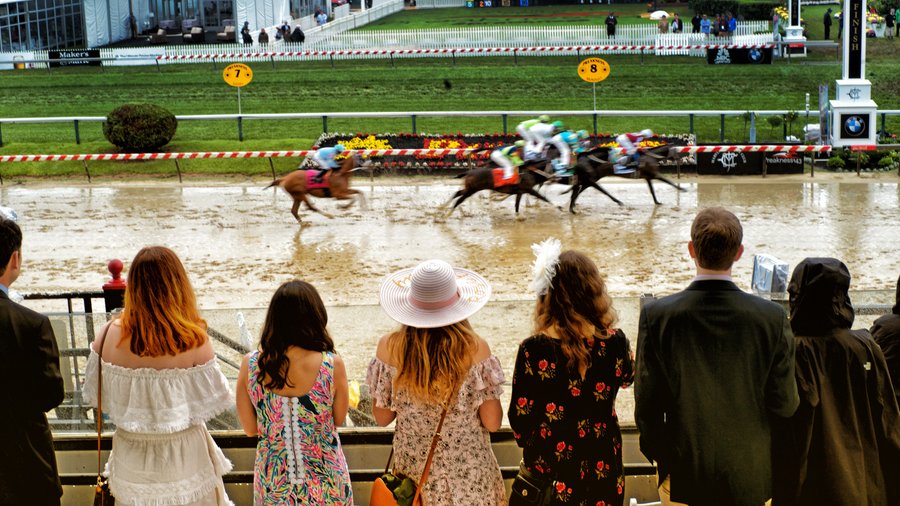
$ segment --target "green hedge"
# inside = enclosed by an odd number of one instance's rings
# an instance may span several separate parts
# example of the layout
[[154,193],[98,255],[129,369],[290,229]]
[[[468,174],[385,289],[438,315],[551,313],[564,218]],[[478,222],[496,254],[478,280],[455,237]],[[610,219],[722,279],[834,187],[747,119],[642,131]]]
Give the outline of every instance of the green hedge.
[[173,113],[161,107],[151,104],[126,104],[115,109],[107,117],[107,121],[103,123],[103,134],[109,142],[126,151],[133,152],[144,152],[153,151],[169,143],[174,136],[177,128],[177,121]]

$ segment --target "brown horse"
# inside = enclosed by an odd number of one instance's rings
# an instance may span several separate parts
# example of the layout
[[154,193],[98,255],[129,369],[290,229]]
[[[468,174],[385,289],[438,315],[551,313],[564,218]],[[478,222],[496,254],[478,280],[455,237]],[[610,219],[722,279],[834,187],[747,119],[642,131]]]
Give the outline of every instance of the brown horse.
[[344,209],[349,208],[358,197],[361,208],[365,210],[366,203],[363,193],[350,187],[350,178],[353,171],[365,168],[365,166],[359,167],[360,163],[359,155],[355,154],[344,159],[339,168],[331,171],[327,178],[328,188],[307,189],[307,172],[319,169],[297,170],[273,182],[265,188],[280,186],[294,199],[291,212],[297,221],[302,224],[298,211],[301,202],[305,204],[307,208],[329,218],[334,218],[331,214],[321,211],[310,202],[308,196],[320,198],[331,198],[339,200],[351,200],[340,208]]
[[624,204],[597,184],[601,178],[614,175],[630,179],[644,179],[647,184],[655,205],[660,205],[655,193],[652,181],[659,180],[683,192],[686,190],[659,173],[659,161],[666,156],[662,154],[668,152],[671,146],[660,146],[642,152],[636,171],[630,174],[614,174],[614,163],[600,157],[599,153],[603,149],[597,149],[581,154],[578,159],[571,182],[572,186],[569,191],[571,192],[569,211],[574,214],[575,203],[579,195],[587,188],[593,188],[603,193],[619,205]]
[[475,193],[486,190],[508,195],[515,195],[515,211],[518,216],[520,203],[522,195],[531,195],[549,204],[554,205],[534,188],[541,185],[549,179],[549,174],[539,169],[548,163],[544,160],[541,164],[527,163],[519,168],[519,183],[494,187],[493,172],[495,167],[491,166],[473,169],[458,177],[463,177],[463,188],[457,191],[444,206],[449,205],[452,201],[453,205],[447,213],[448,217],[456,207]]

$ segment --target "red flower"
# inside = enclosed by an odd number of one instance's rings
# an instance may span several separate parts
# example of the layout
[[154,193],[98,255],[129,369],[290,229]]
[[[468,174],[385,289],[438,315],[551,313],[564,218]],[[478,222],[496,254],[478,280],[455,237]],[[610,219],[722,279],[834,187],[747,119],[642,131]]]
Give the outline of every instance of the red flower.
[[547,368],[548,364],[547,360],[540,360],[538,363],[538,365],[539,369],[544,370]]
[[598,470],[603,470],[605,465],[603,461],[598,461],[596,466]]
[[581,392],[580,389],[576,387],[572,387],[570,390],[571,395],[574,397],[579,397]]
[[560,493],[562,493],[565,489],[566,491],[566,485],[562,482],[557,482],[555,487],[557,492]]
[[586,431],[585,433],[584,429],[579,429],[579,436],[580,438],[584,438],[586,435]]
[[599,392],[602,392],[606,390],[606,386],[605,383],[601,382],[599,382],[595,385],[595,389]]
[[558,407],[558,411],[560,412],[564,411],[564,405],[563,407],[562,405]]
[[548,403],[546,406],[546,412],[548,413],[552,413],[556,411],[556,407],[555,403]]
[[556,364],[555,363],[551,363],[550,365],[551,369],[555,369],[556,368]]
[[542,427],[539,432],[541,437],[541,438],[546,439],[547,435],[547,431],[546,428]]
[[527,401],[527,399],[523,397],[519,397],[517,401],[517,405],[520,407],[524,407],[526,405]]
[[557,452],[561,452],[564,450],[566,446],[564,442],[559,442],[556,446],[556,448]]

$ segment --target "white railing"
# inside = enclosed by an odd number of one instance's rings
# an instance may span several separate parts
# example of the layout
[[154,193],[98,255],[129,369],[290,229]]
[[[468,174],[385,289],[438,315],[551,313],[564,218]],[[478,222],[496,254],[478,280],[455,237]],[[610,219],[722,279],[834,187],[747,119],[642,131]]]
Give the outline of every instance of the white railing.
[[466,0],[416,0],[416,8],[421,9],[444,8],[460,8],[466,6]]

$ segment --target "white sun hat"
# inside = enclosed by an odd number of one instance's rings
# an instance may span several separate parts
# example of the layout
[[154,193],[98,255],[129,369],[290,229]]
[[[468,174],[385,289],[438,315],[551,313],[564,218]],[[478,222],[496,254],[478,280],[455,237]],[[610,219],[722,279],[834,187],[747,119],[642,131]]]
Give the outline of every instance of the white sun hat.
[[440,260],[428,260],[413,268],[401,270],[387,276],[381,284],[379,298],[380,304],[387,315],[395,321],[408,326],[420,328],[433,328],[446,326],[467,319],[483,307],[490,298],[491,288],[488,282],[481,276],[470,270],[452,267],[447,262]]

